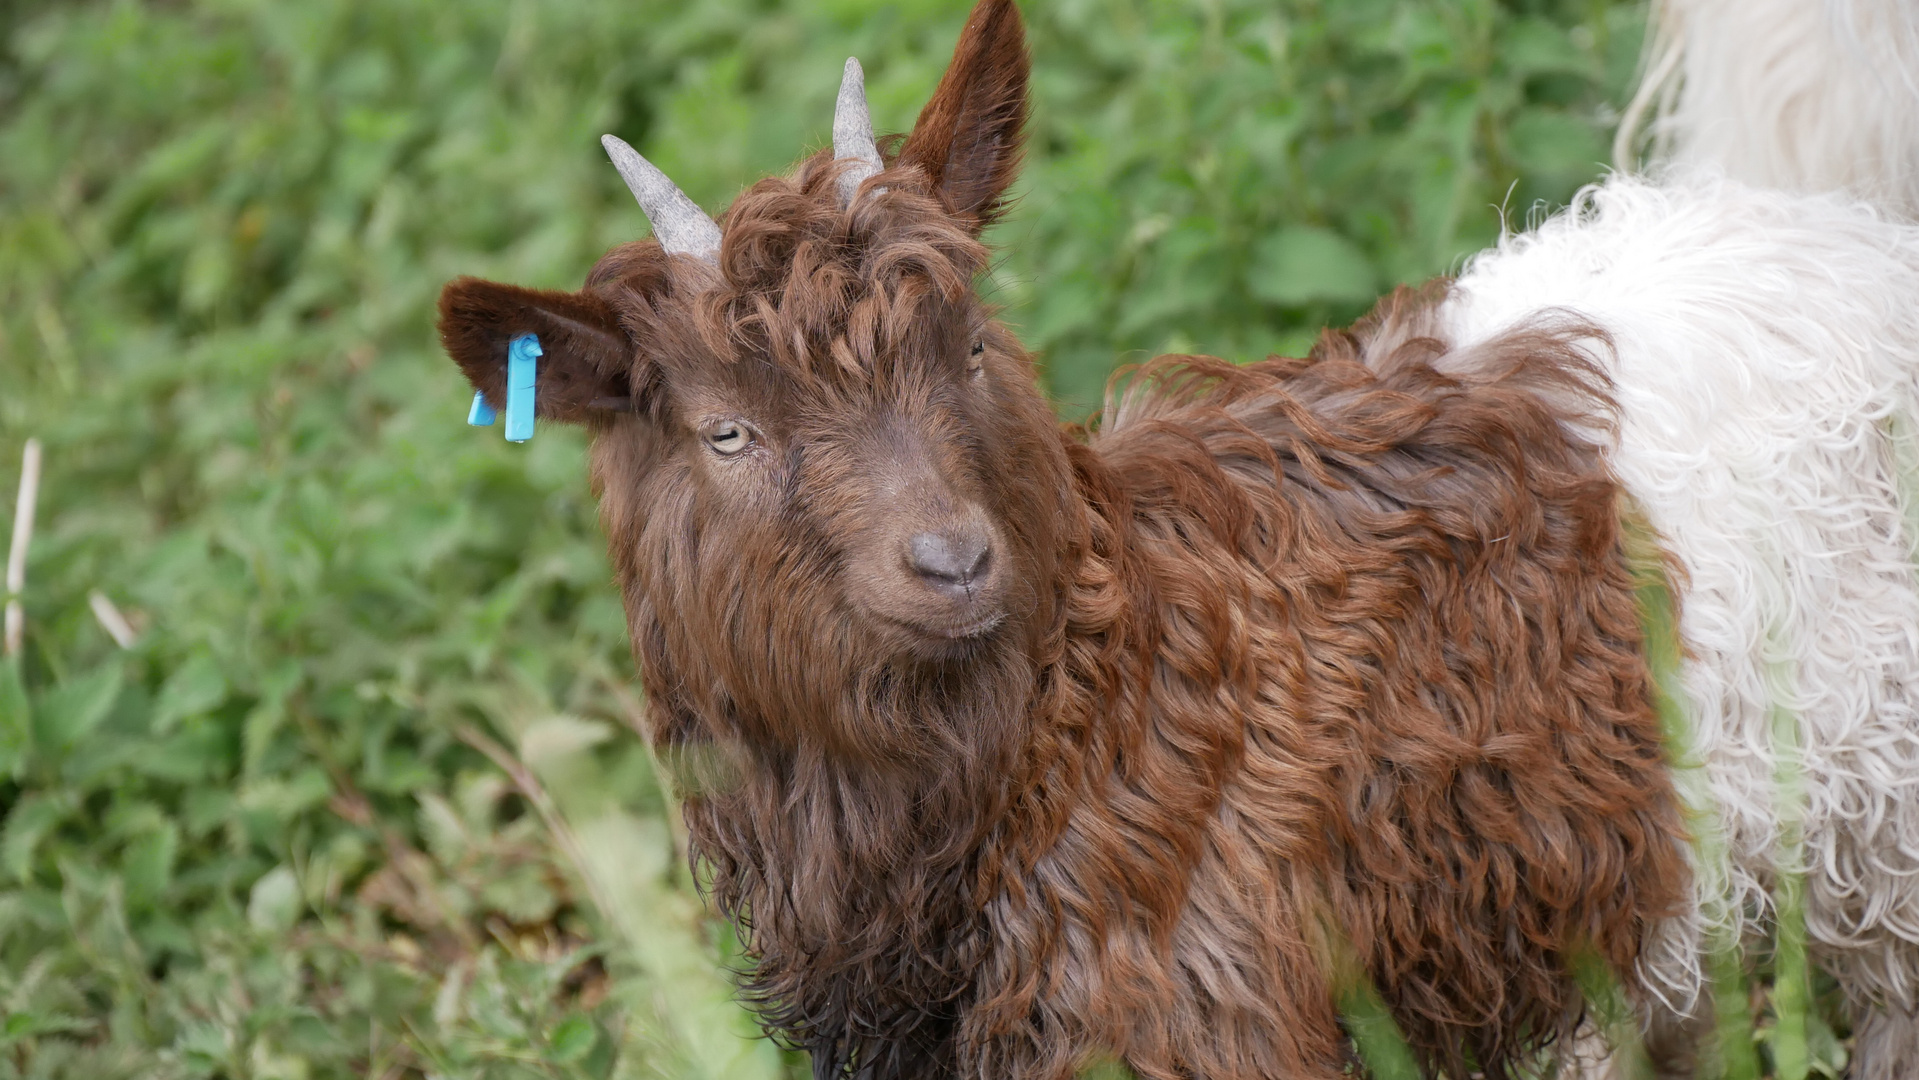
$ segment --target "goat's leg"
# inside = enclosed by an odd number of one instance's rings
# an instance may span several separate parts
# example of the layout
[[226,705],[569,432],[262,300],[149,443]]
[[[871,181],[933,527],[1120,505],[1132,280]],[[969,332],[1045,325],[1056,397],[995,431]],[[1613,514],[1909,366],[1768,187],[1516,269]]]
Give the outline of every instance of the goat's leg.
[[1919,1015],[1895,1005],[1869,1004],[1856,1010],[1854,1025],[1855,1043],[1849,1074],[1852,1080],[1914,1080],[1919,1077]]
[[1588,1019],[1574,1044],[1562,1054],[1555,1073],[1555,1080],[1693,1080],[1702,1061],[1711,1056],[1700,1051],[1709,1045],[1713,1035],[1711,998],[1708,991],[1697,999],[1691,1012],[1683,1014],[1657,1004],[1650,1007],[1640,1026],[1636,1045],[1617,1046],[1602,1026]]

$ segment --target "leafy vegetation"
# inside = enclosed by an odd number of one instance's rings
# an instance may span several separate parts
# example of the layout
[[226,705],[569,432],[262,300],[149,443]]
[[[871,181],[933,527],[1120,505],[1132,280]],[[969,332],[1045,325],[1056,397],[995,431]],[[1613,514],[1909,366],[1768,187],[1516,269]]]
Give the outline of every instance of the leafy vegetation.
[[[645,226],[595,142],[607,130],[638,144],[709,208],[826,139],[840,60],[860,55],[881,129],[905,130],[938,77],[966,12],[965,0],[583,0],[567,4],[409,0],[23,0],[0,14],[0,484],[32,435],[48,458],[26,590],[27,648],[0,675],[0,1077],[782,1077],[802,1064],[759,1039],[726,988],[738,945],[700,910],[676,844],[672,810],[637,739],[630,663],[574,432],[547,428],[523,448],[462,425],[466,393],[430,337],[436,290],[459,272],[571,288],[601,251]],[[1189,349],[1242,358],[1302,349],[1320,324],[1354,317],[1383,286],[1442,273],[1536,203],[1557,204],[1595,174],[1637,61],[1644,11],[1616,0],[1054,0],[1031,6],[1036,102],[1030,163],[990,284],[1043,362],[1064,411],[1084,413],[1116,360]],[[95,591],[128,612],[139,637],[122,650],[92,613]]]

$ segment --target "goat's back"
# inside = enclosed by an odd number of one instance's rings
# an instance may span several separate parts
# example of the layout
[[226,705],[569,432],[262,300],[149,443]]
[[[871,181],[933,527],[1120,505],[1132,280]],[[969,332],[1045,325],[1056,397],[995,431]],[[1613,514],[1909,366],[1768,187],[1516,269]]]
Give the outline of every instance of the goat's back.
[[[1429,1066],[1498,1076],[1525,1065],[1540,1042],[1570,1033],[1583,1008],[1569,965],[1584,952],[1630,974],[1646,930],[1680,909],[1687,883],[1681,824],[1662,753],[1618,488],[1601,453],[1611,409],[1600,369],[1577,343],[1594,332],[1573,320],[1548,320],[1463,352],[1447,346],[1426,298],[1400,293],[1354,335],[1328,335],[1310,358],[1237,367],[1208,358],[1166,358],[1147,367],[1109,410],[1093,446],[1125,500],[1130,538],[1162,639],[1149,709],[1163,741],[1178,742],[1183,717],[1231,717],[1242,742],[1223,779],[1204,858],[1192,874],[1183,922],[1231,939],[1243,874],[1211,872],[1209,865],[1277,864],[1298,878],[1299,924],[1323,956],[1356,958]],[[1180,961],[1234,951],[1257,955],[1260,941],[1194,941]],[[1185,1059],[1216,1064],[1222,1051],[1198,1046]],[[1194,971],[1190,980],[1218,986],[1218,973]]]

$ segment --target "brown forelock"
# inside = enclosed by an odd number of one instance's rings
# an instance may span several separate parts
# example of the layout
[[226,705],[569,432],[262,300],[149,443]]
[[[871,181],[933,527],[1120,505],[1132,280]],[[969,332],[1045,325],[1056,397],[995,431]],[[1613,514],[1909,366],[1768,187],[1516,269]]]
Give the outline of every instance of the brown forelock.
[[1014,812],[1022,823],[989,910],[995,943],[962,1038],[982,1051],[980,1076],[1057,1076],[1088,1045],[1120,1052],[1141,1077],[1333,1076],[1341,1069],[1328,957],[1356,955],[1426,1067],[1454,1077],[1519,1075],[1576,1026],[1582,1007],[1571,966],[1590,954],[1629,982],[1644,931],[1677,907],[1688,883],[1679,813],[1664,764],[1618,517],[1619,491],[1593,441],[1609,423],[1605,384],[1583,349],[1605,346],[1597,331],[1564,319],[1449,352],[1419,296],[1398,294],[1354,334],[1329,334],[1310,358],[1237,367],[1209,358],[1164,357],[1145,368],[1075,462],[1093,524],[1068,607],[1072,634],[1035,748],[1045,772]]
[[986,266],[987,250],[936,200],[922,171],[908,167],[889,169],[868,180],[850,209],[838,205],[835,177],[849,163],[832,161],[827,150],[803,162],[794,178],[764,179],[742,194],[722,219],[725,231],[720,260],[726,286],[707,295],[707,327],[726,336],[714,345],[768,358],[778,364],[809,375],[830,377],[829,367],[862,379],[884,358],[928,355],[927,329],[944,317],[977,315],[973,277]]
[[[1008,793],[1022,785],[1021,745],[1035,678],[1051,665],[1063,632],[1055,586],[1070,493],[1064,449],[1027,357],[972,295],[984,251],[927,193],[917,169],[884,171],[849,211],[836,205],[831,164],[816,156],[792,178],[760,182],[728,210],[718,272],[642,243],[614,250],[594,272],[588,287],[616,308],[656,379],[640,414],[618,419],[595,440],[595,481],[648,695],[650,735],[668,761],[682,766],[686,821],[718,904],[741,922],[755,967],[745,980],[769,1024],[789,1040],[908,1075],[948,1053],[981,929],[976,859]],[[989,635],[923,658],[849,599],[850,547],[863,529],[875,453],[919,454],[998,525],[1010,619]],[[760,425],[775,468],[729,474],[698,446],[693,425],[718,406]],[[972,341],[984,341],[985,378],[966,381]]]

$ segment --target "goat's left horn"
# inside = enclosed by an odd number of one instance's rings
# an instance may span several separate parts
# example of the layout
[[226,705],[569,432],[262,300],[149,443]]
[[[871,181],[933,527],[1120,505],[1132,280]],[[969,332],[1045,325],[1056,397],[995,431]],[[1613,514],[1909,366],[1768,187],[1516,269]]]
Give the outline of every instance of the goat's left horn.
[[853,159],[859,163],[840,173],[837,179],[839,198],[843,206],[849,205],[860,184],[883,169],[883,160],[877,148],[864,87],[863,70],[856,58],[849,58],[845,65],[842,83],[837,99],[833,128],[834,155],[838,159]]
[[722,233],[716,223],[660,170],[618,137],[609,134],[602,137],[602,145],[651,224],[656,237],[666,252],[695,255],[711,263],[717,262]]

